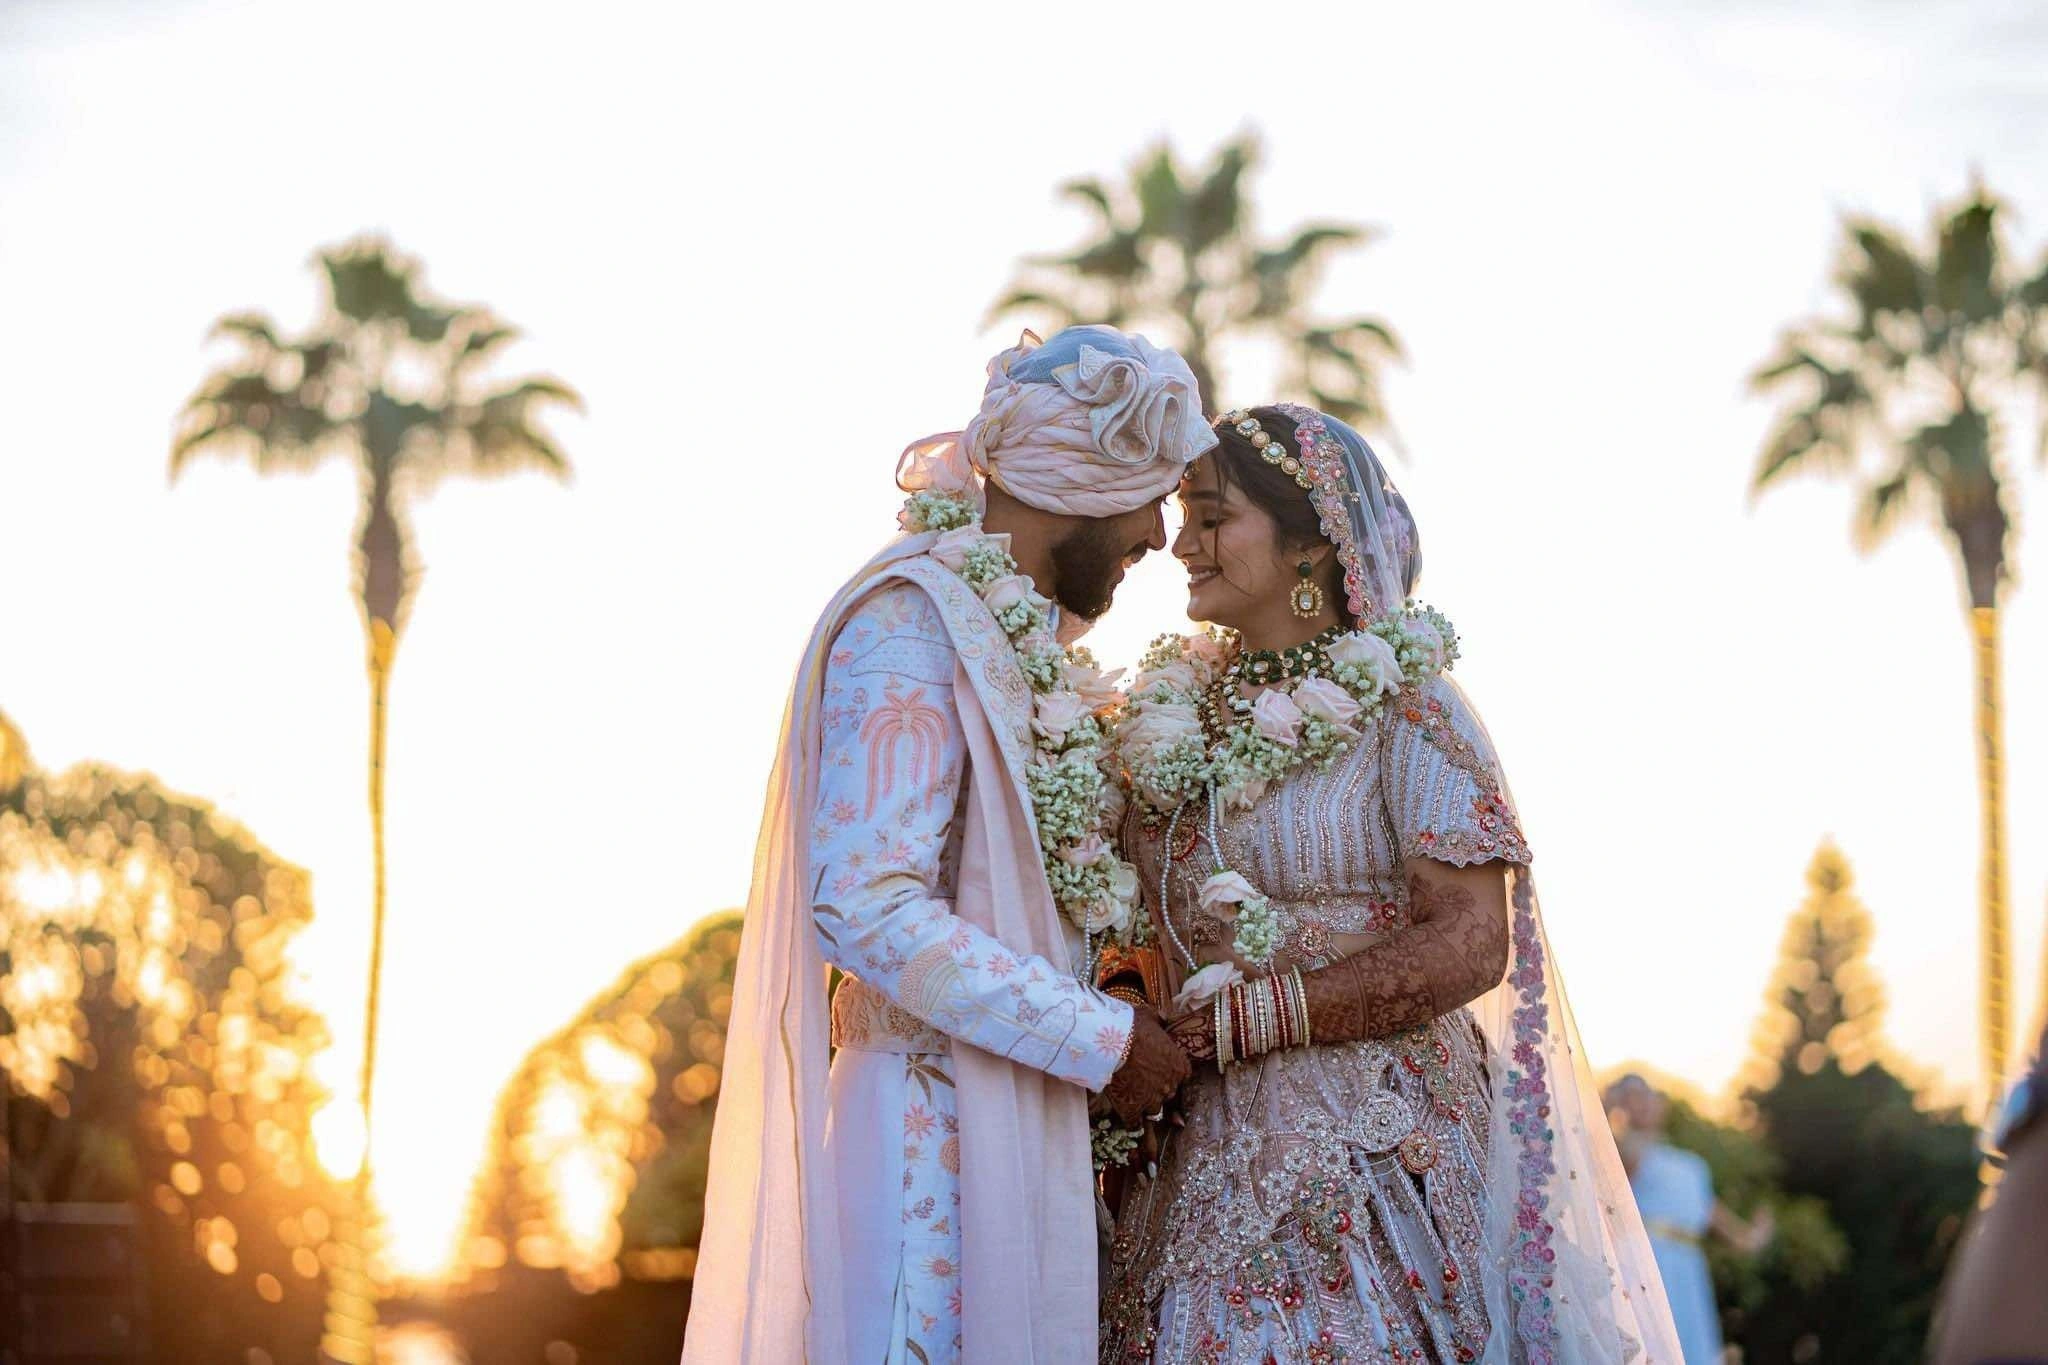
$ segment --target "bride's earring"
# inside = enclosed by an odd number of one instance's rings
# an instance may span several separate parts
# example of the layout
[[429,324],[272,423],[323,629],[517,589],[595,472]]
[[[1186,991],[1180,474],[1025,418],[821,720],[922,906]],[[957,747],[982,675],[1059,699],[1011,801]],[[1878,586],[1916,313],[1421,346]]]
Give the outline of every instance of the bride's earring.
[[1323,613],[1326,601],[1323,589],[1313,578],[1314,565],[1305,557],[1297,566],[1301,580],[1290,593],[1290,606],[1293,614],[1302,619],[1313,619]]

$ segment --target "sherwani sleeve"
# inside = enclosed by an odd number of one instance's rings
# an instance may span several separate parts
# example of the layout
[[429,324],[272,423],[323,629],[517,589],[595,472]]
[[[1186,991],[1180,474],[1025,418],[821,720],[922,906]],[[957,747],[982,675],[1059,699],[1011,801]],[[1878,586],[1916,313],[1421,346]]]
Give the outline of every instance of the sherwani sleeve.
[[826,672],[817,805],[811,831],[814,919],[826,959],[955,1039],[1096,1091],[1102,1089],[1117,1067],[1133,1021],[1131,1007],[1078,981],[1070,971],[1042,957],[1015,952],[952,912],[947,861],[968,765],[966,740],[954,700],[955,652],[929,598],[912,585],[898,583],[869,597],[842,626],[832,645]]

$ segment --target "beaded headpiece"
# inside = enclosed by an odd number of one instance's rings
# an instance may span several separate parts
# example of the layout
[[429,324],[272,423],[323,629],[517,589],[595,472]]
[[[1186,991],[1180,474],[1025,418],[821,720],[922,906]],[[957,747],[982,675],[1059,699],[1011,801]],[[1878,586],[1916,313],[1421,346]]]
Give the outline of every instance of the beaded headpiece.
[[1248,440],[1267,463],[1277,466],[1292,477],[1303,490],[1313,490],[1313,479],[1304,468],[1301,460],[1290,453],[1284,443],[1270,436],[1247,409],[1234,409],[1216,419],[1216,426],[1232,426],[1239,435]]

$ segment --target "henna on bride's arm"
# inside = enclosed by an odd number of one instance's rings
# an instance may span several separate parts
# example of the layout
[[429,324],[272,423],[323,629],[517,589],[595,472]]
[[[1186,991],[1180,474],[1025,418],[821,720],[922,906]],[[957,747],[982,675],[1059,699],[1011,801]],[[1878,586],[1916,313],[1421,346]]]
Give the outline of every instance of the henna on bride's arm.
[[1499,982],[1507,968],[1509,943],[1505,873],[1498,863],[1459,868],[1422,859],[1409,859],[1411,924],[1390,938],[1327,966],[1302,974],[1313,1039],[1319,1043],[1370,1040],[1416,1028],[1469,1002]]

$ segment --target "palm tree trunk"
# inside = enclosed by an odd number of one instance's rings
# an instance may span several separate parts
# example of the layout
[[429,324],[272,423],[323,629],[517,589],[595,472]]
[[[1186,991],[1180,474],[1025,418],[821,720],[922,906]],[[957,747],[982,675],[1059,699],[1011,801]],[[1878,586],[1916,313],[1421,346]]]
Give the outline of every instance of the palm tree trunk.
[[372,1224],[371,1187],[374,1083],[381,1018],[381,974],[386,922],[386,855],[384,794],[388,685],[397,642],[396,627],[409,586],[403,529],[394,506],[392,472],[395,461],[372,450],[366,481],[364,518],[359,538],[360,587],[369,642],[368,667],[371,695],[368,795],[372,842],[372,934],[359,1105],[363,1121],[363,1154],[354,1179],[352,1206],[336,1228],[339,1257],[330,1277],[323,1356],[339,1365],[368,1365],[374,1358],[377,1315],[376,1290],[365,1253]]
[[377,1311],[375,1284],[367,1268],[366,1244],[371,1222],[370,1155],[376,1054],[380,1029],[381,973],[386,921],[386,865],[384,811],[384,780],[388,686],[397,638],[388,621],[373,618],[368,622],[371,707],[368,797],[372,839],[372,934],[363,1054],[358,1101],[363,1120],[363,1150],[353,1183],[351,1207],[335,1224],[336,1263],[330,1271],[324,1336],[321,1345],[323,1360],[339,1365],[369,1365],[374,1360]]
[[2005,1078],[2009,1041],[2010,964],[2002,758],[2002,721],[1999,648],[1999,610],[1995,604],[1972,606],[1977,745],[1982,827],[1982,855],[1980,871],[1981,1041],[1988,1093],[1994,1097]]

